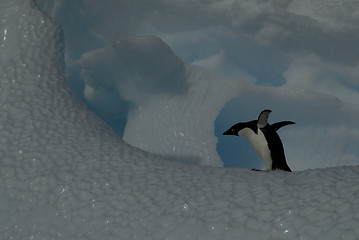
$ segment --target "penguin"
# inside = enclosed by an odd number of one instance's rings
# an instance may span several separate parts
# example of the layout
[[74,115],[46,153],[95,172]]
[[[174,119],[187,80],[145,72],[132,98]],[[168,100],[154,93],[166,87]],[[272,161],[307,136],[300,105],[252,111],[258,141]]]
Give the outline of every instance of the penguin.
[[[222,134],[225,135],[229,135],[242,136],[246,137],[254,149],[260,156],[264,161],[266,168],[264,171],[278,170],[282,170],[286,171],[291,172],[291,170],[287,164],[285,156],[282,142],[279,136],[276,131],[280,129],[281,127],[295,123],[291,121],[283,121],[272,124],[272,125],[267,122],[271,110],[266,109],[262,111],[259,115],[258,119],[247,122],[241,122],[234,125]],[[258,171],[262,171],[264,170],[251,169]]]

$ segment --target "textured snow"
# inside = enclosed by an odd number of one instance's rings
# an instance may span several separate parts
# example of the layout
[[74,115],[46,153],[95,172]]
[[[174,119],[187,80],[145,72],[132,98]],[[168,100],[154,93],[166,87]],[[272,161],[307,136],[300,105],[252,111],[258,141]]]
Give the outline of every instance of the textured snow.
[[278,171],[266,173],[258,173],[243,169],[228,169],[184,164],[165,160],[126,144],[104,123],[79,102],[69,88],[64,78],[64,49],[62,29],[58,24],[38,10],[32,0],[3,0],[0,4],[0,85],[0,233],[1,239],[301,239],[356,239],[359,235],[359,206],[357,202],[359,195],[359,167],[340,167],[289,173]]

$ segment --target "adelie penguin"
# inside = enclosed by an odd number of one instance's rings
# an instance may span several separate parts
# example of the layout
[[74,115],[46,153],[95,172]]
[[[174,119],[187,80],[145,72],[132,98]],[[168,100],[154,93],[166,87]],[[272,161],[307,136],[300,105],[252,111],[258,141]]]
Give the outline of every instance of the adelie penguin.
[[271,125],[267,121],[271,110],[263,110],[260,114],[257,120],[253,120],[248,122],[244,122],[238,123],[234,125],[229,129],[222,135],[229,135],[242,136],[246,137],[252,146],[255,150],[265,162],[266,169],[265,171],[275,170],[277,169],[291,172],[291,170],[287,164],[285,156],[282,142],[276,131],[282,127],[288,125],[296,123],[289,121],[284,121],[275,123]]

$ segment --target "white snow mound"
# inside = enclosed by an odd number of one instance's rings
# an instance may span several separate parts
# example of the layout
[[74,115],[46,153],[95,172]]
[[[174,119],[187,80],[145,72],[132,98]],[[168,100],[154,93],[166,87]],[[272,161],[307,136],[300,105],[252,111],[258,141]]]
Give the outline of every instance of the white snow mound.
[[3,0],[0,4],[0,107],[0,239],[7,239],[202,239],[356,239],[359,235],[359,207],[357,200],[359,193],[359,167],[341,167],[290,173],[278,171],[267,173],[260,173],[242,169],[228,169],[181,164],[164,160],[128,145],[121,140],[105,124],[78,102],[67,85],[64,77],[63,38],[61,27],[37,9],[32,0]]

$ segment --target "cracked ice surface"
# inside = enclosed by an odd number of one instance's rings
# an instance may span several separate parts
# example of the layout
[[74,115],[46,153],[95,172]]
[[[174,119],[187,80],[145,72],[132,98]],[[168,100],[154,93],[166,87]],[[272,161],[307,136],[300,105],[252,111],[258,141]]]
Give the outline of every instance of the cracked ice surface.
[[64,77],[63,38],[61,27],[38,10],[32,0],[5,0],[0,3],[1,26],[0,89],[0,232],[1,239],[320,239],[354,239],[358,237],[359,207],[357,201],[359,194],[359,167],[340,167],[291,173],[283,172],[258,173],[243,169],[227,169],[188,165],[163,160],[141,150],[131,147],[118,138],[105,124],[78,102],[67,85]]

